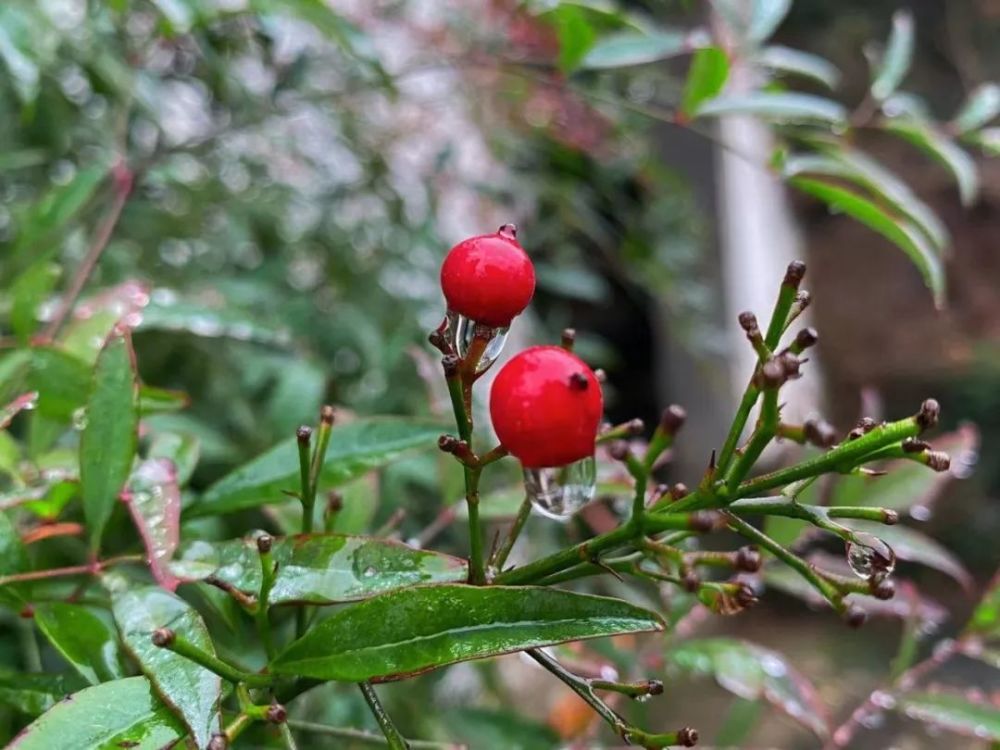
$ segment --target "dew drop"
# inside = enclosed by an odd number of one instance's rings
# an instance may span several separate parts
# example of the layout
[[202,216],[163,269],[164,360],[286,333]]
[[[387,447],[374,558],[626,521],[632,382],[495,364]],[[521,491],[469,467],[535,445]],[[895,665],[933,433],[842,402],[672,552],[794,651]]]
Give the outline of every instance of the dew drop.
[[[449,311],[447,316],[448,328],[448,335],[459,357],[465,359],[475,338],[476,323],[465,316]],[[476,369],[477,373],[484,372],[495,362],[502,350],[506,341],[509,327],[497,327],[491,329],[491,336],[480,358]]]
[[923,522],[931,519],[933,513],[930,507],[924,504],[918,504],[910,507],[909,514],[914,520]]
[[594,457],[590,456],[565,466],[540,468],[524,468],[525,488],[533,506],[541,515],[564,522],[587,503],[593,499],[596,493],[596,463]]
[[363,573],[363,577],[367,578],[371,578],[376,574],[376,570],[374,566],[369,566],[364,569]]
[[638,695],[634,696],[634,700],[639,703],[646,703],[650,701],[652,697],[649,693],[645,693]]
[[499,227],[497,234],[505,239],[512,240],[516,240],[517,236],[517,226],[511,223],[505,223]]
[[86,407],[78,407],[72,414],[72,424],[74,430],[81,431],[85,430],[88,424],[88,416]]
[[876,536],[862,532],[856,532],[846,545],[846,553],[847,561],[853,572],[861,579],[868,580],[877,575],[881,577],[891,574],[895,567],[896,557],[890,546]]

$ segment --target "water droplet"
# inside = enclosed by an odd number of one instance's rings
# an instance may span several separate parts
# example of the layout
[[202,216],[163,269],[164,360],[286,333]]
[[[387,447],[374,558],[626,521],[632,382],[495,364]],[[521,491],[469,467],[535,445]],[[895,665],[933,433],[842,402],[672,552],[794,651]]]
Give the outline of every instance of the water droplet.
[[[448,324],[448,335],[459,357],[465,358],[469,351],[475,338],[476,323],[465,316],[449,311],[447,318]],[[479,360],[476,371],[480,373],[485,371],[495,362],[502,350],[506,340],[509,327],[497,327],[491,329],[491,336]]]
[[363,576],[367,578],[373,577],[377,572],[373,565],[365,568],[363,572]]
[[517,236],[517,226],[511,223],[505,223],[499,227],[497,234],[505,239],[512,240],[516,240]]
[[78,407],[72,414],[72,425],[75,430],[82,431],[87,428],[88,422],[87,407]]
[[867,729],[872,730],[880,728],[885,724],[885,714],[879,710],[875,712],[866,712],[860,715],[859,720],[860,725]]
[[524,468],[525,489],[534,508],[544,516],[561,521],[565,521],[587,503],[593,499],[596,493],[596,463],[594,457],[590,456],[565,466],[540,468]]
[[846,551],[847,561],[853,572],[861,579],[868,580],[877,575],[881,577],[891,574],[895,567],[896,557],[890,546],[876,536],[862,532],[856,532],[846,545]]
[[651,700],[652,696],[648,693],[644,693],[633,697],[637,703],[645,703]]

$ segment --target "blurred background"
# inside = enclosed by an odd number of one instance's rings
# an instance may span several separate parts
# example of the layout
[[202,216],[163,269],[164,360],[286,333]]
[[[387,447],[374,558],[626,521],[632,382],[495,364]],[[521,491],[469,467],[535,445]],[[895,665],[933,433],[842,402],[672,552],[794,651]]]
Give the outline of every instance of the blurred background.
[[[193,492],[315,419],[320,403],[334,403],[342,413],[447,414],[436,359],[425,338],[444,313],[436,274],[444,254],[457,241],[513,221],[539,275],[531,310],[517,321],[505,355],[529,343],[555,342],[564,326],[578,330],[577,353],[605,372],[609,422],[639,417],[654,426],[663,407],[674,401],[688,408],[689,425],[661,479],[694,484],[725,432],[754,359],[734,319],[746,307],[765,320],[788,261],[803,257],[820,343],[803,379],[789,389],[789,411],[822,414],[846,431],[862,413],[898,419],[930,394],[940,399],[954,459],[953,476],[885,488],[913,526],[939,542],[935,566],[899,566],[921,591],[920,649],[960,627],[998,563],[1000,464],[1000,164],[975,151],[979,195],[963,207],[948,172],[883,132],[858,129],[851,141],[905,181],[941,219],[951,239],[945,267],[947,304],[937,310],[920,274],[904,253],[865,226],[782,184],[771,169],[774,129],[750,117],[688,123],[658,106],[680,97],[689,60],[664,59],[613,70],[572,70],[602,35],[640,19],[667,29],[703,27],[724,35],[721,9],[703,2],[516,2],[512,0],[5,0],[0,6],[0,284],[64,288],[113,209],[124,168],[135,181],[85,293],[124,305],[137,287],[148,293],[134,337],[145,383],[189,394],[188,408],[151,418],[201,441]],[[779,651],[818,689],[817,701],[798,705],[787,684],[741,684],[739,675],[709,677],[651,661],[667,680],[666,697],[630,708],[654,724],[698,726],[706,744],[793,748],[819,747],[816,727],[835,726],[884,678],[906,619],[888,615],[852,632],[826,609],[811,609],[792,593],[770,588],[758,607],[735,618],[684,618],[691,633],[739,637]],[[471,742],[471,747],[544,748],[609,740],[548,677],[511,656],[488,668],[467,665],[386,689],[405,732]],[[906,90],[944,120],[980,85],[1000,75],[1000,4],[994,0],[909,0],[916,40]],[[852,109],[865,101],[871,77],[864,50],[884,42],[900,2],[795,0],[771,41],[825,57],[840,71],[834,98]],[[377,528],[402,507],[399,535],[454,551],[466,546],[462,524],[425,539],[421,533],[460,494],[458,470],[429,455],[403,462],[344,492],[357,509],[356,530]],[[986,746],[875,712],[849,746],[906,748]],[[601,528],[601,506],[564,528],[534,519],[520,556]],[[310,711],[336,723],[369,722],[355,697],[332,689],[311,699]],[[980,664],[962,662],[936,676],[999,700],[1000,676]],[[217,521],[197,521],[185,533],[215,535]],[[802,449],[781,445],[765,462],[786,461]],[[253,514],[231,520],[237,530],[267,523]],[[594,645],[580,660],[620,659]],[[493,489],[513,486],[517,471],[510,466]],[[876,483],[856,489],[885,505]],[[504,520],[502,490],[491,518]],[[622,593],[614,579],[595,589]]]

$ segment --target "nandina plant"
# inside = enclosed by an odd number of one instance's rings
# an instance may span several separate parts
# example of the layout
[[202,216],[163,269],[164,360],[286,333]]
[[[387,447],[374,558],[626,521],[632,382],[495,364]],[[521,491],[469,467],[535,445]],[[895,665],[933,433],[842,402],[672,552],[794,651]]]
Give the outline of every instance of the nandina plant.
[[[113,324],[80,388],[86,405],[74,417],[78,440],[65,467],[52,455],[6,497],[0,519],[3,549],[0,603],[20,614],[37,665],[43,654],[49,669],[4,678],[4,694],[25,725],[9,746],[18,750],[186,746],[212,749],[259,743],[307,744],[315,734],[397,748],[438,746],[434,739],[407,740],[381,702],[375,685],[406,680],[462,662],[520,652],[580,698],[618,741],[646,748],[696,745],[701,731],[716,736],[719,727],[694,727],[664,706],[640,724],[622,699],[641,703],[665,692],[667,676],[686,671],[715,674],[742,697],[768,699],[832,746],[845,746],[868,715],[897,706],[916,718],[982,734],[985,706],[917,690],[919,678],[955,654],[983,654],[1000,627],[994,586],[961,636],[917,661],[923,603],[911,588],[900,608],[888,609],[897,557],[934,563],[916,532],[899,531],[897,510],[877,505],[878,483],[864,502],[823,502],[813,491],[820,477],[932,475],[949,469],[949,456],[924,440],[938,422],[938,403],[928,398],[912,416],[887,422],[864,418],[844,436],[819,418],[793,424],[782,418],[781,389],[801,375],[805,351],[819,341],[813,328],[794,329],[809,300],[800,261],[789,265],[765,330],[750,311],[738,318],[758,359],[730,428],[690,486],[655,481],[686,420],[685,409],[672,404],[650,433],[639,420],[602,425],[602,378],[573,352],[574,332],[566,330],[559,345],[533,346],[513,355],[494,378],[488,406],[497,443],[475,422],[476,386],[497,358],[512,321],[531,301],[535,273],[510,224],[495,233],[466,240],[448,253],[441,272],[448,313],[429,339],[439,351],[457,434],[443,433],[440,423],[389,418],[357,419],[338,426],[335,409],[325,406],[317,422],[194,496],[181,491],[195,467],[192,445],[177,433],[144,423],[172,395],[140,384],[126,319]],[[752,606],[773,586],[821,603],[851,627],[860,627],[869,615],[901,614],[910,622],[887,683],[833,731],[815,693],[779,654],[740,640],[690,637],[705,612],[733,616]],[[421,547],[435,535],[425,530],[407,545],[393,538],[398,518],[369,535],[343,533],[341,523],[365,495],[347,497],[329,490],[436,442],[463,475],[469,551],[461,557]],[[66,385],[82,377],[68,356],[52,343],[14,351],[4,359],[5,389],[18,391],[2,412],[2,428],[73,407]],[[612,524],[600,532],[512,565],[512,552],[527,524],[560,526],[609,496]],[[312,722],[298,710],[307,693],[326,683],[355,684],[382,733]],[[492,471],[516,459],[524,475],[518,505],[492,542],[485,533],[481,482]],[[567,644],[626,634],[636,643],[601,669]],[[212,519],[263,507],[269,528],[214,541]],[[755,469],[764,450],[776,439],[805,445],[801,461],[763,474]],[[79,537],[58,566],[30,548],[42,539]],[[579,590],[589,580],[630,581],[629,596],[596,596]],[[839,558],[803,556],[815,538],[803,526],[843,546]],[[442,507],[435,530],[459,517],[454,507]]]

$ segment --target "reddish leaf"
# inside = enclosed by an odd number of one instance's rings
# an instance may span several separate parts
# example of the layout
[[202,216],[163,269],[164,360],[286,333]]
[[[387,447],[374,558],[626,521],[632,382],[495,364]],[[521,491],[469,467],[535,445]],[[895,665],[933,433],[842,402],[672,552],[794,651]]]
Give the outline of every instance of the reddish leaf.
[[181,500],[176,471],[172,461],[161,458],[153,458],[141,462],[133,473],[122,499],[127,505],[145,546],[150,570],[155,580],[171,592],[177,588],[178,580],[168,569],[167,564],[172,558],[179,544],[179,530],[181,507]]

